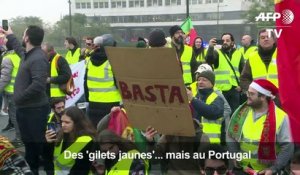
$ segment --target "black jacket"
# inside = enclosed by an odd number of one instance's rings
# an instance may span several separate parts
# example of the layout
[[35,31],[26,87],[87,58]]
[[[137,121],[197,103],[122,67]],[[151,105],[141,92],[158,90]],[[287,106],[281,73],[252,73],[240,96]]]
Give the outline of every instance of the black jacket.
[[14,88],[14,99],[17,107],[21,108],[28,107],[38,107],[43,106],[48,104],[48,98],[46,92],[46,82],[48,75],[49,65],[48,61],[47,56],[43,50],[39,47],[35,47],[29,51],[30,52],[25,53],[20,44],[16,38],[13,34],[7,36],[8,41],[12,43],[13,48],[20,57],[21,61],[18,73],[15,81]]

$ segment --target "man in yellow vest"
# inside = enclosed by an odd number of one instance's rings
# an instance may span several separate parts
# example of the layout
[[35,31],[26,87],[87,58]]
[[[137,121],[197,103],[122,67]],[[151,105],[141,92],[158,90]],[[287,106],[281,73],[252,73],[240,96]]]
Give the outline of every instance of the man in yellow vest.
[[76,38],[70,37],[66,37],[64,43],[65,48],[68,49],[67,53],[65,57],[69,65],[74,64],[84,59],[82,55],[81,54],[81,50],[78,45],[76,40],[74,39]]
[[3,97],[7,103],[9,120],[11,121],[15,129],[15,138],[12,142],[12,144],[16,147],[24,146],[23,145],[21,139],[21,137],[19,127],[16,118],[16,107],[15,103],[13,99],[14,89],[15,80],[19,67],[21,59],[20,58],[14,50],[12,44],[12,42],[8,42],[8,41],[5,37],[4,41],[7,49],[5,53],[3,55],[1,66],[0,89],[0,93],[4,92],[3,93]]
[[216,87],[221,90],[223,94],[228,102],[233,112],[239,105],[240,93],[241,90],[239,84],[240,73],[242,72],[244,65],[244,60],[242,55],[239,51],[235,49],[234,44],[234,36],[230,33],[224,33],[221,38],[223,43],[221,49],[214,49],[217,43],[216,38],[212,38],[209,42],[209,47],[207,53],[206,60],[208,64],[212,65],[213,68],[216,75]]
[[172,41],[171,46],[176,49],[176,51],[178,59],[179,60],[182,67],[183,77],[184,83],[187,85],[191,84],[192,82],[191,66],[191,62],[193,55],[193,51],[192,47],[189,46],[184,44],[184,34],[180,26],[177,25],[170,27],[169,31]]
[[258,79],[251,83],[247,92],[247,103],[239,107],[234,113],[231,119],[228,130],[227,141],[228,147],[231,152],[240,152],[245,154],[244,158],[238,162],[233,163],[237,167],[242,167],[245,172],[257,172],[260,174],[270,175],[280,171],[287,165],[292,156],[294,147],[293,146],[292,139],[289,126],[289,122],[287,114],[275,105],[273,100],[278,92],[277,87],[269,81],[264,79]]
[[[61,98],[55,98],[51,100],[51,105],[50,103],[51,108],[51,112],[48,118],[47,125],[47,129],[45,130],[49,130],[50,122],[53,127],[52,129],[54,129],[57,134],[61,128],[61,118],[63,113],[65,109],[65,100]],[[42,157],[43,159],[43,164],[44,170],[45,170],[47,175],[54,174],[54,167],[53,160],[54,146],[56,145],[52,144],[46,143],[44,148]]]
[[65,58],[64,58],[54,50],[54,47],[48,43],[43,43],[42,48],[47,55],[49,60],[50,66],[50,71],[49,75],[50,75],[47,79],[48,87],[50,88],[47,88],[49,96],[51,99],[56,98],[61,98],[65,99],[66,95],[59,87],[61,85],[67,83],[70,78],[71,78],[72,74],[71,70]]
[[85,77],[84,80],[85,97],[89,104],[87,111],[89,117],[96,129],[98,123],[106,114],[110,113],[111,108],[115,106],[120,106],[121,96],[116,85],[111,66],[107,58],[104,47],[107,46],[114,46],[114,41],[113,36],[109,34],[105,34],[94,38],[94,51],[91,56],[90,60],[87,64]]
[[85,40],[85,44],[86,48],[81,49],[81,54],[83,58],[83,60],[84,58],[86,62],[90,59],[91,53],[93,50],[93,37],[87,37]]
[[271,32],[271,36],[269,38],[267,30],[266,29],[262,29],[259,33],[259,41],[258,50],[249,56],[249,58],[245,65],[245,66],[240,78],[241,82],[241,87],[244,92],[247,91],[249,84],[254,80],[263,78],[268,80],[272,82],[277,88],[278,86],[278,77],[276,60],[277,56],[277,49],[276,38],[274,32]]
[[221,129],[223,120],[224,106],[224,102],[222,98],[218,94],[214,92],[215,75],[213,71],[208,70],[197,73],[196,77],[198,88],[197,94],[193,94],[189,89],[188,91],[188,97],[191,104],[196,114],[196,118],[202,123],[203,127],[203,132],[208,136],[211,143],[221,143]]
[[245,60],[246,61],[247,61],[249,57],[253,52],[257,50],[257,46],[255,45],[254,41],[250,35],[244,35],[242,38],[241,43],[242,47],[239,50],[242,54]]

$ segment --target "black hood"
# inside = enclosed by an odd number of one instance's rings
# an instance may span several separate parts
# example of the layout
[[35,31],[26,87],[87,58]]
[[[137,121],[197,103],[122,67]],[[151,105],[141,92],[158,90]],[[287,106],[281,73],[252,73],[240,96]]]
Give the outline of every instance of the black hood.
[[100,48],[95,49],[93,53],[92,54],[90,59],[92,63],[94,66],[98,66],[102,65],[106,60],[107,62],[107,56],[105,52],[104,48],[100,47]]

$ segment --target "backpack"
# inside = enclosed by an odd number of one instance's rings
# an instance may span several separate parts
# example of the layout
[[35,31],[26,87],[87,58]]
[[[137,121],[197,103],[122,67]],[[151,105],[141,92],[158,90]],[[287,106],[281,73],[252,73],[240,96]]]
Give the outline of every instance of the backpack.
[[[74,81],[72,75],[71,75],[68,81],[66,82],[68,83],[60,84],[59,85],[59,89],[65,93],[65,94],[70,95],[72,94],[75,89],[75,86]],[[55,61],[56,70],[58,71],[59,69],[58,64],[57,64],[60,57],[61,59],[61,56],[59,55],[57,56],[55,56],[53,61]]]

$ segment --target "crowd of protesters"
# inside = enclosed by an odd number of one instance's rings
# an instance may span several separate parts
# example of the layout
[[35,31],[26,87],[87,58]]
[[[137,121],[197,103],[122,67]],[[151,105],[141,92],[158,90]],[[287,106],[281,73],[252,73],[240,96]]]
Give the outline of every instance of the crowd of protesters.
[[[203,36],[196,37],[191,47],[185,43],[187,36],[177,24],[169,29],[170,38],[160,29],[152,30],[147,38],[139,37],[136,47],[145,49],[158,48],[174,48],[182,74],[191,111],[195,133],[193,137],[160,134],[151,125],[143,130],[130,126],[112,67],[107,57],[105,46],[117,47],[117,43],[110,33],[85,39],[86,48],[80,48],[74,37],[66,37],[64,42],[67,52],[65,56],[60,55],[50,43],[43,43],[44,30],[37,26],[31,25],[24,31],[22,42],[18,41],[12,29],[5,30],[0,27],[1,49],[2,54],[0,85],[0,91],[4,99],[3,110],[8,111],[9,121],[4,131],[15,128],[15,139],[11,141],[0,135],[0,174],[37,174],[43,169],[47,175],[62,174],[109,174],[133,175],[152,174],[204,174],[208,175],[219,174],[264,174],[269,175],[278,173],[299,174],[299,153],[294,149],[295,145],[291,135],[288,116],[281,107],[278,93],[278,75],[276,62],[277,50],[275,34],[268,36],[267,30],[261,30],[258,34],[257,46],[249,35],[245,35],[241,38],[242,48],[237,48],[234,36],[229,32],[221,35],[222,44],[217,47],[217,38],[210,38],[208,48],[204,47]],[[70,65],[85,61],[84,92],[83,97],[88,104],[86,112],[75,106],[65,108],[65,98],[69,94],[72,77]],[[217,157],[217,153],[224,155],[230,153],[250,154],[241,160],[230,157]],[[14,147],[25,147],[24,159]],[[122,132],[115,130],[115,125],[124,125]],[[194,153],[206,155],[202,158],[193,158]],[[178,155],[168,159],[169,154]],[[216,155],[207,157],[213,151]],[[106,155],[97,156],[100,152]],[[135,156],[143,154],[147,157]]]

